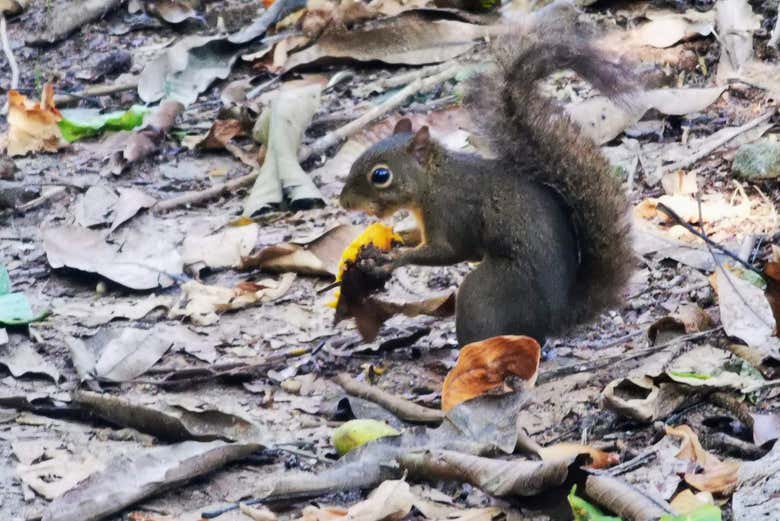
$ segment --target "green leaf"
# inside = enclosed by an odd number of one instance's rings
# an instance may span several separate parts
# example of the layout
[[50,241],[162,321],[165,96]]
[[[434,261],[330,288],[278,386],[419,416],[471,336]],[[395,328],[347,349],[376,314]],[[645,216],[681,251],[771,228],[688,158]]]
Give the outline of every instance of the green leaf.
[[41,320],[51,313],[47,310],[36,315],[33,311],[25,294],[23,293],[9,293],[0,296],[0,325],[5,326],[24,325],[33,322]]
[[0,295],[4,295],[11,292],[11,283],[9,275],[7,270],[4,264],[0,264]]
[[115,131],[120,130],[131,130],[141,125],[145,115],[150,111],[146,107],[135,105],[128,110],[99,115],[82,119],[75,117],[70,118],[64,117],[58,124],[61,131],[62,135],[68,142],[72,142],[82,138],[97,135],[107,130]]
[[667,514],[661,517],[659,521],[722,521],[721,512],[719,508],[715,505],[707,504],[708,505],[703,505],[695,510],[686,514],[677,515]]
[[576,486],[575,484],[567,498],[573,513],[574,521],[624,521],[619,517],[609,516],[602,513],[600,509],[581,498],[575,495],[576,491]]

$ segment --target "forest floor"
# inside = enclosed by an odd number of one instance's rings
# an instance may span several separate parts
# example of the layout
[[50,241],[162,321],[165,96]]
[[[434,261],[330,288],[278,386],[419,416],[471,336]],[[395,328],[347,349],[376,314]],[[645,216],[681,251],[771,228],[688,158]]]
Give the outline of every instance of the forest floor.
[[[480,141],[460,100],[466,77],[478,73],[490,55],[485,40],[498,22],[521,23],[525,1],[475,14],[456,1],[443,8],[422,0],[353,2],[275,0],[292,13],[248,34],[264,7],[254,0],[130,1],[0,0],[18,79],[6,58],[0,58],[0,87],[37,102],[51,84],[57,109],[70,121],[85,121],[102,113],[147,106],[152,126],[96,132],[67,144],[55,108],[12,103],[0,126],[7,152],[0,165],[0,514],[1,519],[183,521],[226,510],[216,519],[334,519],[348,515],[353,519],[572,519],[566,496],[576,482],[579,496],[629,521],[715,504],[725,520],[780,519],[780,392],[776,382],[780,351],[776,322],[780,312],[780,140],[776,103],[780,96],[777,2],[718,1],[590,2],[582,16],[596,25],[599,46],[629,61],[648,79],[642,112],[603,99],[573,73],[558,73],[543,85],[597,141],[624,180],[632,206],[635,269],[622,307],[545,344],[534,389],[477,398],[441,416],[442,384],[459,357],[453,317],[395,315],[382,325],[375,341],[365,341],[350,318],[335,324],[331,285],[342,250],[373,218],[341,209],[337,199],[352,160],[405,116],[450,147],[479,151]],[[399,303],[444,298],[456,290],[470,265],[403,268],[394,273],[384,296]],[[350,418],[382,419],[400,432],[339,458],[331,436]],[[352,377],[351,387],[385,390],[391,404],[336,382],[342,372]],[[409,419],[410,401],[430,409],[426,428]],[[256,122],[263,111],[270,115],[270,134],[260,146]],[[408,458],[427,454],[454,464],[447,469]],[[243,510],[230,507],[254,497],[268,501]],[[599,469],[582,471],[582,453],[590,454]],[[387,110],[346,127],[376,106]],[[679,222],[663,212],[663,204],[679,213]],[[535,296],[518,294],[518,306]],[[591,477],[615,477],[598,485]]]

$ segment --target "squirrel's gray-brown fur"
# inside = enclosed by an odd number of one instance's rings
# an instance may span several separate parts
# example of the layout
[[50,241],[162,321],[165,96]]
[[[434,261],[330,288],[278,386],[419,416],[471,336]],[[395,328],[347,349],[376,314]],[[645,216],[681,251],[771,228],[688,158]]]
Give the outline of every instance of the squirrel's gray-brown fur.
[[[618,303],[633,266],[627,218],[628,205],[619,181],[596,145],[577,128],[557,105],[538,94],[538,81],[559,69],[573,69],[606,95],[614,97],[633,88],[627,72],[604,58],[586,40],[574,37],[566,40],[538,27],[536,32],[506,39],[494,48],[499,70],[481,75],[473,81],[466,102],[497,155],[497,160],[447,150],[430,138],[426,126],[414,133],[408,120],[401,120],[393,135],[372,146],[355,161],[341,195],[342,206],[384,216],[404,207],[415,213],[423,232],[422,245],[392,253],[386,267],[388,271],[405,264],[446,265],[468,260],[481,262],[465,279],[458,292],[456,324],[460,345],[502,334],[526,334],[541,340],[591,318]],[[380,186],[376,179],[385,179],[391,171],[390,183]]]

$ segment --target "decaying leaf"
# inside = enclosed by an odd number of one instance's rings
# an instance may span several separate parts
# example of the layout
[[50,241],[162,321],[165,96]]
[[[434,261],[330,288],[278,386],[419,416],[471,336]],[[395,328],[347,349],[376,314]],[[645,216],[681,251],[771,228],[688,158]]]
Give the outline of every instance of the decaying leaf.
[[704,12],[689,9],[685,13],[663,12],[650,11],[645,15],[650,21],[634,31],[633,37],[635,41],[641,44],[660,48],[669,47],[682,40],[698,36],[706,36],[714,32],[715,14],[712,10]]
[[447,375],[442,388],[442,410],[447,411],[458,404],[491,391],[503,388],[506,378],[512,376],[520,378],[524,386],[533,387],[537,376],[541,353],[541,348],[535,340],[526,336],[500,336],[467,345],[460,350],[457,366]]
[[104,470],[104,464],[90,454],[79,456],[71,455],[66,450],[56,449],[40,461],[17,465],[16,471],[22,481],[40,495],[50,500],[58,498],[94,473]]
[[182,248],[182,257],[185,265],[201,265],[213,269],[243,266],[243,260],[253,249],[258,235],[259,227],[254,221],[241,226],[229,226],[216,233],[204,236],[200,235],[189,235],[185,238]]
[[203,91],[216,79],[226,79],[239,53],[239,48],[220,36],[190,36],[182,39],[145,67],[139,80],[138,95],[144,102],[151,103],[164,98],[180,102],[184,107],[192,104]]
[[193,323],[201,325],[209,325],[215,323],[219,320],[219,314],[229,311],[241,309],[260,303],[272,301],[284,295],[290,288],[295,278],[295,274],[289,273],[283,275],[278,281],[268,279],[257,282],[244,282],[233,288],[205,285],[195,281],[189,281],[181,286],[182,295],[178,302],[172,307],[169,314],[170,318],[189,318]]
[[53,314],[56,315],[72,317],[85,327],[93,327],[105,324],[115,319],[140,320],[156,308],[169,308],[173,302],[172,297],[155,295],[153,294],[139,300],[113,299],[109,297],[103,298],[98,301],[93,300],[85,302],[74,301],[70,299],[57,301],[53,304]]
[[780,360],[780,338],[775,336],[777,327],[771,307],[763,290],[724,266],[712,274],[719,300],[721,320],[725,331],[730,336],[739,338],[752,348],[760,352],[765,359]]
[[181,275],[183,266],[180,255],[167,240],[166,231],[139,225],[138,229],[129,230],[121,243],[108,242],[101,232],[77,226],[64,225],[45,228],[41,231],[44,246],[49,264],[55,269],[65,267],[98,274],[132,289],[143,290],[158,287],[168,287],[174,283],[173,277]]
[[43,515],[43,521],[96,521],[154,494],[215,470],[234,460],[241,459],[262,448],[259,444],[227,443],[222,441],[202,442],[187,441],[181,443],[117,455],[103,471],[95,473],[49,505]]
[[313,45],[291,56],[284,67],[285,71],[325,59],[346,58],[358,61],[380,61],[393,64],[418,65],[443,62],[464,53],[475,45],[475,41],[489,35],[489,29],[479,25],[450,20],[431,20],[421,13],[407,12],[394,17],[384,19],[379,23],[361,30],[347,30],[343,28],[334,28],[328,31]]
[[55,382],[59,382],[60,376],[59,370],[54,365],[47,361],[27,343],[11,345],[11,344],[0,345],[0,365],[5,366],[14,377],[19,377],[32,374],[46,375]]
[[94,371],[98,377],[117,382],[128,381],[142,374],[158,361],[172,345],[172,339],[164,334],[164,324],[157,324],[150,329],[126,328],[119,335],[108,342],[102,351],[101,356],[97,359]]
[[352,241],[356,239],[363,230],[358,226],[341,224],[329,229],[323,233],[311,238],[295,239],[287,243],[282,243],[264,248],[255,254],[244,257],[241,268],[259,267],[268,270],[318,275],[326,275],[337,276],[342,253]]
[[667,383],[656,383],[650,376],[635,376],[627,378],[619,378],[609,383],[604,389],[602,396],[604,407],[612,410],[623,416],[642,422],[648,423],[660,418],[664,418],[685,404],[691,397],[683,385],[671,382]]
[[168,441],[183,441],[187,440],[208,441],[219,439],[241,442],[263,443],[267,435],[263,428],[231,404],[225,403],[218,406],[205,402],[172,397],[153,403],[144,403],[138,400],[85,391],[75,391],[72,397],[75,403],[94,414],[114,424],[132,428]]
[[703,331],[712,327],[712,320],[708,314],[696,304],[686,303],[681,305],[671,314],[658,320],[648,328],[648,335],[651,345],[662,344],[666,343],[676,337],[681,335]]
[[676,427],[665,426],[666,433],[681,438],[683,442],[677,455],[681,459],[686,459],[696,463],[703,469],[702,473],[687,472],[684,477],[688,483],[699,490],[728,495],[733,492],[737,484],[737,475],[741,463],[737,461],[722,461],[713,455],[704,450],[697,436],[687,424]]
[[63,117],[54,104],[54,89],[52,84],[46,84],[43,89],[40,102],[29,101],[25,96],[14,90],[8,91],[8,120],[7,153],[11,156],[21,156],[31,152],[56,152],[64,144],[58,123]]

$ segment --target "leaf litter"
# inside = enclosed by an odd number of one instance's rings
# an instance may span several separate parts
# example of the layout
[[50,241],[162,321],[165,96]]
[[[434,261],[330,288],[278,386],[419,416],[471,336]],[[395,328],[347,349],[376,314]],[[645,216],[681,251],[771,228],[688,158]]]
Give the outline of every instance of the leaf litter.
[[[713,10],[587,9],[628,39],[624,52],[666,58],[667,84],[643,90],[628,107],[607,103],[568,75],[549,83],[584,128],[616,158],[638,212],[636,248],[641,268],[624,307],[538,350],[533,390],[519,384],[514,370],[472,367],[465,401],[451,406],[451,386],[459,365],[452,322],[444,314],[467,268],[405,268],[378,295],[382,319],[370,325],[376,340],[367,345],[350,319],[333,326],[328,285],[338,273],[341,253],[370,222],[338,209],[335,199],[353,158],[394,126],[396,114],[370,127],[344,125],[383,106],[396,92],[454,66],[466,69],[486,56],[481,40],[491,34],[499,14],[476,15],[458,7],[443,11],[423,2],[328,3],[278,0],[267,10],[234,2],[146,2],[146,12],[176,26],[154,24],[135,1],[128,8],[95,0],[77,17],[66,1],[43,7],[10,1],[3,11],[27,9],[26,16],[8,19],[8,32],[21,69],[20,94],[3,129],[13,161],[9,179],[21,186],[44,186],[33,203],[15,202],[16,215],[1,215],[0,250],[14,286],[0,293],[24,296],[25,320],[7,325],[0,337],[0,404],[15,411],[0,425],[17,450],[0,454],[22,481],[0,474],[0,499],[9,511],[46,519],[104,519],[124,510],[194,515],[248,498],[277,498],[284,489],[302,498],[363,488],[369,494],[329,495],[319,508],[283,495],[295,519],[404,517],[414,508],[429,518],[495,519],[502,512],[549,519],[549,514],[495,498],[553,494],[568,479],[602,510],[628,520],[683,511],[682,503],[713,505],[705,490],[736,519],[751,519],[771,511],[777,434],[776,329],[771,287],[730,269],[724,251],[713,252],[690,228],[741,255],[760,271],[777,230],[777,189],[769,181],[732,181],[734,149],[757,138],[776,139],[771,103],[777,56],[763,46],[772,13],[741,1],[721,0]],[[463,78],[456,75],[400,101],[401,110],[419,126],[433,122],[434,135],[455,149],[486,150],[458,107]],[[333,463],[332,431],[350,417],[336,406],[349,393],[352,416],[388,419],[401,435],[366,443]],[[101,117],[75,128],[79,141],[66,147],[57,119],[72,103]],[[155,103],[143,123],[123,130],[107,120],[142,102]],[[50,429],[82,437],[79,450],[47,441]],[[260,505],[246,505],[229,513],[272,519],[277,513]],[[679,459],[680,441],[652,422],[662,421],[684,437],[688,451]],[[29,41],[60,41],[47,49],[20,45],[35,22]],[[415,482],[431,483],[436,503],[424,498]],[[121,446],[99,444],[106,436],[130,436]],[[425,428],[404,415],[425,408]],[[685,218],[680,223],[660,209],[659,201]],[[96,66],[117,50],[117,67]],[[57,109],[54,94],[76,94]],[[385,475],[388,463],[408,472]],[[32,100],[50,78],[40,104]],[[353,384],[336,385],[343,371]],[[729,456],[750,453],[755,463]],[[457,479],[442,487],[436,476]],[[48,318],[31,311],[52,308]],[[135,83],[135,90],[110,88]]]

